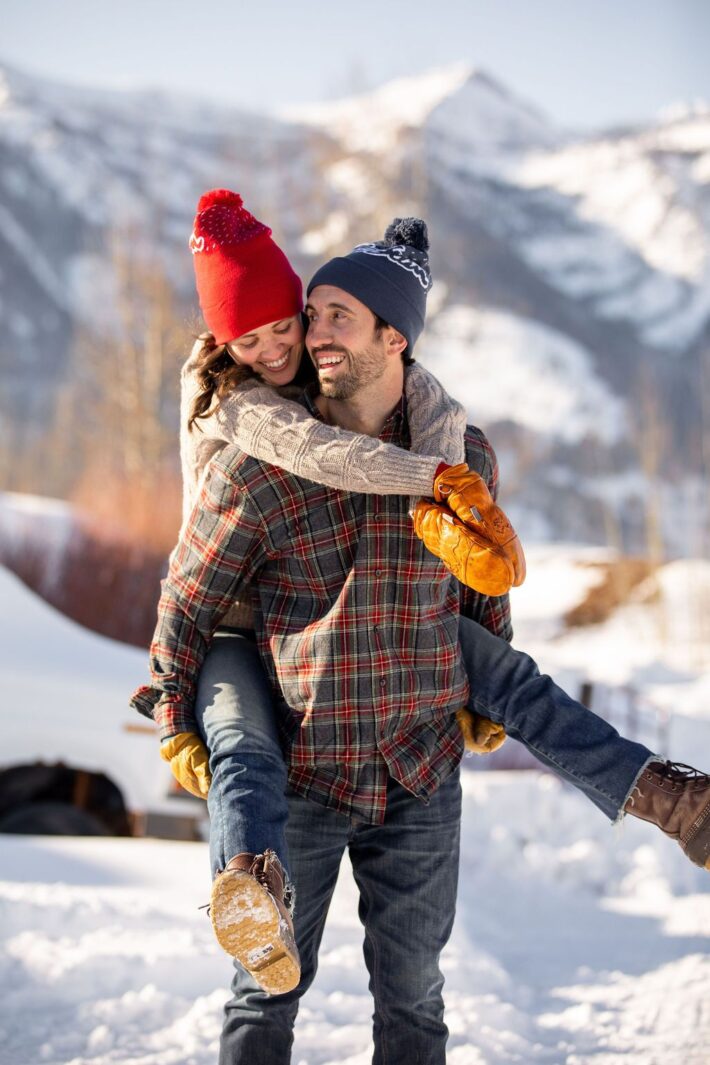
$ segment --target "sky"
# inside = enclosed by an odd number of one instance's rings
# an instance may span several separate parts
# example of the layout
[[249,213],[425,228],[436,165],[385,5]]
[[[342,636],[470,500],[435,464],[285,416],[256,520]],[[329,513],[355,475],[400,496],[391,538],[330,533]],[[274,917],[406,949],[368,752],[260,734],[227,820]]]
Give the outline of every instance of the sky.
[[484,69],[564,127],[590,129],[652,119],[660,111],[679,102],[710,101],[710,65],[706,59],[710,37],[710,3],[705,0],[409,0],[359,0],[350,4],[327,0],[261,0],[260,4],[223,0],[0,0],[0,60],[28,72],[85,86],[128,89],[155,88],[201,96],[232,106],[260,110],[336,98],[375,87],[391,79],[462,60]]

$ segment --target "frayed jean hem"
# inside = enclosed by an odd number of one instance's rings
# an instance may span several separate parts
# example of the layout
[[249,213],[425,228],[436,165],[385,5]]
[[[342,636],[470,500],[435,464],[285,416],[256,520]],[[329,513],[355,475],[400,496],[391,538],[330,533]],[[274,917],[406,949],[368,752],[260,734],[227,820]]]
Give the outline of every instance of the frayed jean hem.
[[631,798],[640,778],[645,770],[651,763],[664,761],[659,755],[650,755],[646,760],[639,770],[632,783],[617,815],[611,824],[616,825],[622,822],[627,813],[626,806]]

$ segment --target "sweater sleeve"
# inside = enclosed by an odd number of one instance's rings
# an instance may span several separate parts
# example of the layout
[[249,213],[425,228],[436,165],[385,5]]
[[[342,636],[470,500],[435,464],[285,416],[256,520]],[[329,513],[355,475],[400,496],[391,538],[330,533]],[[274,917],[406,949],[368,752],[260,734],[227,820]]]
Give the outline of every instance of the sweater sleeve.
[[[246,381],[223,399],[210,417],[201,419],[191,433],[186,430],[187,416],[198,389],[189,359],[182,376],[181,423],[181,453],[185,494],[184,513],[189,513],[206,463],[227,443],[236,445],[247,454],[299,476],[344,491],[390,495],[431,496],[437,468],[444,461],[451,462],[453,426],[459,407],[449,398],[436,380],[418,367],[412,395],[410,386],[411,370],[407,377],[407,394],[418,407],[412,452],[371,437],[328,425],[312,417],[301,404],[286,398],[256,379]],[[432,427],[442,428],[441,448]]]
[[415,363],[405,369],[405,389],[407,400],[407,412],[413,451],[419,454],[441,454],[448,465],[455,465],[465,461],[464,435],[467,427],[467,418],[465,408],[449,395],[438,380],[427,370]]

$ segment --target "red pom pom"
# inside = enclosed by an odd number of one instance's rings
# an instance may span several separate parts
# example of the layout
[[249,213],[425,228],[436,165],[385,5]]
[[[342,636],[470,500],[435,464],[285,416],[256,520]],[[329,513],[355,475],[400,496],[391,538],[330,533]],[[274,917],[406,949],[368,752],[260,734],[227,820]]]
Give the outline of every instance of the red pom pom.
[[242,207],[243,203],[242,197],[239,194],[227,189],[214,189],[207,192],[201,196],[197,206],[197,214],[206,209],[218,204],[222,204],[236,208]]

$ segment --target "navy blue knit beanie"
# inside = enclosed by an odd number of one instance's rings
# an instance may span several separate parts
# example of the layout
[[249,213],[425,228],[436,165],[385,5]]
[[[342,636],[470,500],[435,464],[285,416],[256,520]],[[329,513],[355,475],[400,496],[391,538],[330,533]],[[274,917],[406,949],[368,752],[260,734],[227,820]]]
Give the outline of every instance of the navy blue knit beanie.
[[307,290],[308,296],[318,285],[332,285],[347,292],[362,302],[374,313],[406,337],[409,355],[424,326],[426,309],[426,296],[432,285],[427,252],[429,247],[427,227],[423,220],[416,218],[396,218],[388,227],[382,241],[357,245],[347,256],[334,258],[319,268],[311,280]]

